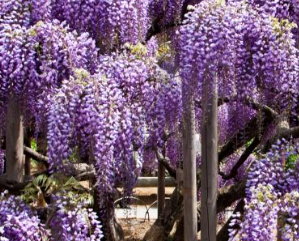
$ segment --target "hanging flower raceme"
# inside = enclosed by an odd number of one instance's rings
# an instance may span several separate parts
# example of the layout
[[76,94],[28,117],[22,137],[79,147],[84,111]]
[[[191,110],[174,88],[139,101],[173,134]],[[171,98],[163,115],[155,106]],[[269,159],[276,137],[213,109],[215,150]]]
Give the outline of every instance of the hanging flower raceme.
[[51,15],[51,0],[37,0],[39,1],[31,0],[6,0],[0,2],[0,29],[2,28],[1,24],[18,24],[24,27],[29,27],[33,25],[39,21],[44,21],[50,19]]
[[143,161],[143,148],[154,133],[156,143],[163,139],[164,134],[161,130],[167,128],[174,131],[178,128],[176,124],[180,117],[180,84],[175,80],[171,80],[165,71],[160,70],[153,58],[148,55],[145,46],[139,45],[126,45],[126,50],[121,54],[116,54],[101,57],[98,69],[93,75],[82,69],[76,69],[73,77],[63,82],[62,86],[53,96],[49,102],[50,110],[48,117],[49,128],[48,137],[50,170],[55,171],[67,171],[74,154],[78,154],[81,158],[86,157],[95,165],[97,173],[97,184],[100,193],[110,193],[115,190],[115,186],[120,185],[128,191],[132,188],[141,169]]
[[47,111],[47,106],[48,102],[47,97],[55,88],[59,88],[63,79],[67,79],[72,73],[72,69],[82,67],[94,73],[97,60],[97,52],[94,41],[88,38],[88,35],[78,35],[74,32],[69,32],[69,29],[56,21],[52,22],[39,22],[35,25],[29,28],[22,27],[18,25],[10,25],[8,24],[2,25],[0,40],[0,72],[1,78],[0,101],[0,109],[5,108],[9,95],[18,96],[18,100],[29,118],[30,114],[36,117],[37,122],[41,122],[43,116]]
[[55,201],[49,208],[51,209],[52,213],[48,220],[49,223],[43,224],[34,210],[21,201],[20,197],[10,196],[5,192],[0,195],[0,209],[1,213],[0,222],[0,241],[26,241],[30,240],[34,241],[53,240],[64,241],[62,240],[91,241],[98,241],[102,239],[103,235],[100,223],[96,214],[91,210],[85,207],[84,203],[77,203],[65,197],[61,197],[57,196],[53,197]]
[[126,43],[136,44],[145,40],[145,36],[150,24],[148,14],[148,0],[144,1],[136,0],[114,0],[110,1],[104,0],[87,0],[89,1],[77,0],[73,1],[55,0],[52,5],[53,10],[52,13],[52,18],[56,18],[62,21],[66,21],[70,26],[71,28],[81,32],[88,32],[97,42],[102,48],[102,50],[107,50]]
[[276,19],[264,11],[257,10],[244,1],[225,3],[225,1],[203,1],[194,8],[190,9],[185,21],[179,32],[181,40],[181,74],[183,81],[187,86],[191,84],[197,88],[197,96],[201,99],[203,83],[208,83],[217,78],[219,97],[226,97],[230,99],[235,95],[241,102],[249,98],[270,105],[279,106],[279,111],[287,110],[293,104],[293,100],[296,96],[294,92],[298,83],[298,55],[291,30],[293,25],[287,22]]
[[2,193],[0,197],[0,210],[1,214],[0,221],[0,240],[21,241],[29,240],[36,241],[45,240],[49,233],[41,222],[37,215],[32,212],[18,197],[13,196],[9,196],[5,193]]
[[[62,87],[52,99],[49,117],[49,131],[48,135],[50,164],[52,170],[62,170],[69,158],[75,145],[79,146],[82,152],[89,156],[90,161],[94,162],[98,173],[98,185],[101,190],[105,192],[110,192],[114,188],[115,182],[125,176],[129,173],[134,176],[134,170],[142,163],[136,163],[134,152],[141,148],[145,137],[145,111],[144,106],[149,105],[148,99],[151,95],[151,84],[148,83],[150,70],[144,62],[129,54],[117,55],[109,57],[103,57],[96,74],[92,75],[82,69],[75,71],[75,77],[64,83]],[[75,140],[73,136],[77,137]]]
[[[298,142],[294,140],[291,143],[284,140],[278,142],[267,154],[265,158],[255,161],[248,175],[245,204],[245,212],[243,218],[236,216],[231,226],[239,222],[240,230],[231,229],[230,240],[250,240],[254,241],[260,239],[261,235],[267,240],[274,240],[279,236],[284,240],[296,240],[299,238],[298,229],[299,221],[298,217],[299,179],[298,172],[299,168],[298,155]],[[277,233],[272,231],[277,229]]]
[[99,241],[103,238],[102,227],[99,222],[96,214],[90,209],[85,208],[83,203],[75,203],[75,202],[63,197],[56,196],[55,199],[55,207],[54,205],[55,212],[49,224],[49,228],[51,229],[51,240],[56,240],[61,241],[66,240],[83,241]]

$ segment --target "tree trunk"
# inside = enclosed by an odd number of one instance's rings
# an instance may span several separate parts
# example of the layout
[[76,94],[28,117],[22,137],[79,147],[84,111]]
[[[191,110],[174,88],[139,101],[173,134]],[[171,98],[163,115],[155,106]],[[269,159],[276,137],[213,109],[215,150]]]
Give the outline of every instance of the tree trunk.
[[[182,240],[183,232],[183,225],[182,221],[184,220],[183,215],[183,197],[181,192],[178,186],[174,191],[160,218],[156,220],[156,221],[147,232],[143,240],[144,241],[155,241],[176,240],[174,241]],[[245,197],[246,179],[230,186],[219,189],[219,193],[217,201],[217,213],[224,211],[227,207],[231,206],[234,202]],[[197,207],[197,213],[199,218],[200,214],[200,202]],[[198,217],[198,232],[201,230],[201,223]],[[200,183],[197,184],[200,186]]]
[[21,112],[20,106],[15,97],[11,96],[9,99],[7,112],[6,127],[6,166],[7,176],[8,180],[10,180],[18,182],[22,182],[24,177],[24,170],[23,147],[24,140],[23,125],[23,120]]
[[[183,237],[184,227],[184,219],[183,215],[179,221],[178,221],[176,226],[173,229],[173,230],[170,235],[170,240],[177,241],[184,241],[184,235]],[[200,205],[198,202],[197,207],[197,222],[198,220],[197,229],[198,227],[197,233],[198,231],[199,233],[201,224],[199,220],[200,220]]]
[[217,216],[216,212],[217,192],[218,162],[218,156],[217,115],[217,88],[216,79],[215,76],[211,83],[205,83],[203,94],[203,110],[202,133],[202,147],[201,170],[201,230],[201,241],[216,241],[217,225]]
[[105,235],[106,233],[106,240],[109,241],[123,241],[124,239],[124,234],[122,228],[117,219],[115,215],[115,210],[112,201],[112,204],[106,206],[106,208],[105,213],[106,211],[105,220],[105,224],[103,224],[104,229],[106,230]]
[[144,237],[142,241],[164,241],[168,239],[169,234],[173,228],[174,224],[179,221],[182,217],[183,213],[183,196],[180,189],[177,187],[172,194],[170,199],[166,206],[165,207],[163,212],[147,232]]
[[45,130],[41,130],[38,134],[36,142],[37,142],[37,152],[45,156],[47,156],[47,137],[46,132]]
[[[104,237],[101,241],[124,241],[124,234],[122,228],[117,219],[115,215],[115,211],[114,207],[113,198],[109,197],[103,197],[105,198],[99,197],[99,196],[96,190],[95,189],[94,198],[94,211],[96,212],[100,219],[101,223],[103,227]],[[100,207],[99,203],[103,204]]]
[[160,162],[158,164],[158,199],[158,218],[161,215],[164,209],[165,203],[165,169],[164,165]]
[[285,223],[284,216],[282,212],[280,211],[278,212],[277,227],[277,241],[283,241],[282,235],[283,237],[282,228],[284,227]]
[[184,86],[183,89],[183,106],[184,110],[183,119],[183,185],[184,207],[184,237],[185,241],[197,241],[197,199],[196,176],[196,163],[195,130],[195,113],[193,96],[191,86]]
[[[31,160],[30,156],[26,155],[25,156],[25,179],[29,179],[31,174],[31,165],[30,160]],[[31,147],[31,137],[29,131],[30,130],[26,130],[26,134],[24,142],[25,146],[29,147],[30,149]]]

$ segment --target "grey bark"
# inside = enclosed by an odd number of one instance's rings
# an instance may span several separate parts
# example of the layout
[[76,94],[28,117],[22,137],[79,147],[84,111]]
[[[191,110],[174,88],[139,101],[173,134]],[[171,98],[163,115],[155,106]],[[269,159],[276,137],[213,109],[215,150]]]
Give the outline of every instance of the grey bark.
[[165,203],[165,169],[164,165],[160,162],[158,164],[158,193],[158,215],[159,217],[162,213],[164,209]]
[[217,120],[218,122],[217,111],[218,103],[217,90],[216,77],[214,76],[211,84],[206,84],[204,88],[203,99],[203,110],[202,133],[202,147],[201,170],[201,231],[201,241],[216,241],[217,225],[217,208],[216,204],[217,202],[218,162],[218,131]]
[[[30,160],[31,160],[30,156],[26,155],[25,156],[25,179],[29,179],[31,174],[31,165]],[[24,139],[24,144],[29,147],[31,147],[31,140],[28,129],[26,132],[25,141]]]
[[165,207],[163,212],[147,232],[144,237],[142,241],[163,241],[167,240],[168,236],[176,222],[178,222],[183,216],[183,196],[180,189],[177,187],[172,194],[170,199],[166,206]]
[[[103,226],[104,237],[102,241],[124,241],[124,235],[123,230],[116,217],[115,212],[114,206],[113,199],[112,197],[105,197],[103,200],[103,197],[99,196],[98,192],[95,189],[94,196],[94,206],[93,208],[100,218]],[[104,202],[100,208],[99,203],[100,203],[104,201]]]
[[183,117],[183,185],[184,207],[184,237],[185,241],[197,241],[197,199],[196,176],[196,163],[195,130],[195,116],[194,101],[191,86],[183,87],[183,106],[184,110]]
[[7,109],[6,130],[6,163],[7,179],[18,182],[22,182],[24,177],[24,163],[23,154],[24,136],[23,123],[23,119],[20,106],[18,102],[14,96],[10,96]]

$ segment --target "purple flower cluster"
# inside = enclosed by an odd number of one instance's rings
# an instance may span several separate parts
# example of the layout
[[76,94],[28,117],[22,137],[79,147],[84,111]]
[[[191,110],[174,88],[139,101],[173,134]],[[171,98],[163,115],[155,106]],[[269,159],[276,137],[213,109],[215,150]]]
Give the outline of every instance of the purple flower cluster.
[[295,46],[294,36],[291,31],[292,24],[274,18],[265,11],[256,10],[250,5],[244,1],[227,3],[216,1],[203,1],[187,14],[183,25],[178,32],[181,40],[180,48],[181,76],[184,84],[193,86],[197,91],[198,98],[201,99],[203,83],[209,83],[217,76],[219,96],[231,98],[234,94],[241,100],[250,97],[262,103],[279,106],[283,110],[293,102],[293,98],[296,97],[295,89],[298,84],[298,52]]
[[[248,0],[247,2],[254,8],[259,11],[267,13],[267,14],[280,20],[286,21],[287,20],[292,23],[298,26],[299,22],[299,7],[298,0],[274,0],[270,1],[264,0]],[[295,35],[294,38],[296,41],[296,45],[298,48],[299,44],[299,32],[297,27],[292,29],[293,34]],[[231,2],[244,1],[242,0],[231,0]]]
[[26,240],[39,241],[44,239],[48,234],[40,220],[18,197],[13,196],[9,196],[5,193],[2,193],[0,197],[0,214],[1,212],[0,221],[0,240],[19,241],[28,241]]
[[148,0],[144,1],[138,0],[114,0],[110,1],[104,0],[87,0],[89,1],[77,0],[73,1],[55,0],[52,5],[52,18],[56,18],[61,21],[65,21],[69,24],[71,28],[81,32],[88,32],[97,42],[101,46],[102,51],[106,51],[116,46],[124,44],[128,42],[134,44],[143,41],[150,24],[148,14]]
[[298,167],[297,163],[298,155],[298,143],[287,142],[284,140],[276,142],[278,143],[273,146],[270,152],[268,152],[266,157],[260,160],[254,164],[251,170],[248,175],[247,188],[247,196],[250,197],[250,188],[255,187],[259,184],[265,185],[269,184],[274,187],[274,191],[277,193],[278,197],[282,196],[289,192],[298,190],[299,184]]
[[91,75],[83,69],[78,69],[75,74],[75,78],[72,78],[64,83],[62,87],[54,97],[49,116],[49,132],[48,136],[49,144],[49,155],[51,168],[62,171],[73,147],[77,145],[89,156],[91,161],[95,163],[98,171],[98,183],[100,191],[109,192],[114,185],[116,177],[122,177],[121,173],[130,175],[134,175],[134,170],[136,167],[134,160],[134,149],[132,144],[138,145],[142,142],[144,115],[140,106],[146,93],[146,83],[148,71],[144,63],[139,60],[129,59],[129,56],[119,56],[109,57],[101,58],[101,64],[95,75]]
[[[275,240],[277,235],[281,235],[282,240],[297,240],[299,237],[298,230],[299,224],[298,213],[299,209],[298,194],[299,188],[298,161],[299,147],[297,141],[287,142],[284,140],[277,142],[265,158],[255,161],[248,175],[245,204],[245,214],[241,221],[237,215],[231,225],[238,223],[241,227],[240,231],[233,229],[230,230],[231,240],[258,240],[262,236],[267,240]],[[272,231],[277,229],[277,233]]]
[[[39,1],[31,0],[6,0],[0,2],[0,25],[7,24],[16,24],[20,25],[24,27],[29,27],[33,25],[39,21],[44,21],[50,19],[51,15],[51,1],[47,0],[37,0]],[[2,26],[0,26],[1,30]]]
[[85,208],[82,204],[73,202],[66,198],[56,197],[57,198],[54,209],[55,209],[55,213],[53,217],[50,222],[49,226],[51,230],[51,240],[63,241],[63,240],[86,241],[99,241],[103,238],[102,227],[99,222],[96,214],[90,209]]
[[279,231],[282,233],[282,240],[286,241],[297,240],[299,239],[299,193],[298,191],[294,191],[292,192],[287,194],[284,199],[280,202],[279,207],[281,208],[281,212],[282,224]]
[[238,217],[238,214],[234,215],[234,218],[230,225],[233,226],[238,223],[242,229],[237,233],[237,230],[233,229],[230,230],[230,241],[235,241],[239,240],[246,241],[258,241],[262,236],[264,240],[276,240],[276,235],[274,231],[277,229],[277,216],[279,209],[275,204],[277,199],[276,195],[272,191],[273,187],[270,185],[265,185],[259,184],[257,188],[251,188],[252,195],[251,200],[246,202],[245,207],[246,211],[242,223]]
[[10,196],[5,192],[0,195],[0,210],[1,214],[0,219],[0,240],[19,241],[26,241],[30,240],[34,241],[49,240],[59,240],[94,241],[99,241],[103,236],[100,223],[96,214],[91,210],[84,207],[84,205],[73,202],[66,198],[60,198],[56,197],[56,201],[51,205],[49,210],[54,212],[53,216],[49,215],[49,230],[45,228],[45,226],[33,210],[21,201],[20,197]]
[[150,3],[150,12],[151,18],[159,22],[159,24],[165,27],[167,25],[176,23],[176,24],[180,23],[181,19],[182,9],[183,5],[186,0],[151,0]]
[[64,79],[67,79],[72,73],[72,69],[82,67],[94,73],[97,63],[97,52],[94,41],[85,34],[79,36],[75,32],[71,33],[65,25],[55,22],[39,22],[35,25],[29,28],[22,27],[19,25],[4,24],[1,31],[0,40],[0,72],[1,78],[0,82],[1,86],[0,91],[0,109],[4,109],[2,112],[5,114],[5,107],[9,96],[17,96],[26,113],[26,117],[34,116],[38,124],[42,122],[42,119],[47,111],[48,100],[47,96],[52,93],[54,89],[59,87]]
[[50,101],[48,143],[50,167],[52,171],[66,171],[68,166],[70,157],[75,147],[79,147],[81,152],[95,164],[97,172],[97,183],[100,193],[110,193],[114,190],[116,183],[121,184],[127,191],[133,187],[136,177],[140,172],[143,161],[143,146],[150,142],[161,143],[164,135],[164,129],[175,130],[179,128],[177,123],[180,118],[181,88],[178,80],[172,80],[167,73],[159,68],[153,58],[149,57],[145,46],[137,45],[127,45],[127,49],[121,54],[113,54],[109,56],[102,56],[96,73],[92,75],[83,69],[74,70],[74,76],[64,83]]

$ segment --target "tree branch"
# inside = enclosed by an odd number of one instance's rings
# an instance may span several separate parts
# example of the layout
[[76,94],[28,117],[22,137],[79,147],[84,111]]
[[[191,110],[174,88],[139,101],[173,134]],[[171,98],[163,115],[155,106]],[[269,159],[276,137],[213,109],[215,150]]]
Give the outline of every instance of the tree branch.
[[[261,104],[252,99],[248,98],[241,100],[235,96],[231,96],[233,97],[219,97],[218,100],[218,106],[220,106],[226,103],[234,102],[238,102],[242,101],[243,104],[255,110],[264,112],[264,114],[277,118],[279,115],[276,111],[269,107],[269,106]],[[201,108],[201,101],[199,100],[195,101],[195,102],[198,107]]]
[[172,167],[171,167],[169,158],[165,157],[164,158],[162,154],[161,154],[157,148],[156,147],[155,151],[157,159],[165,168],[168,171],[169,175],[175,179],[176,179],[176,170]]
[[250,155],[259,144],[260,142],[259,138],[255,137],[253,141],[246,149],[242,154],[239,159],[235,164],[228,175],[222,172],[219,173],[222,177],[224,180],[228,180],[236,176],[238,172],[238,170],[244,163]]
[[[219,189],[219,193],[217,201],[217,213],[224,211],[227,207],[231,206],[234,202],[245,197],[246,180],[239,182],[230,186]],[[183,215],[181,215],[177,227],[177,229],[174,236],[174,240],[177,241],[183,241],[183,238],[181,234],[183,232],[184,228],[184,219]],[[197,208],[198,212],[198,233],[201,229],[200,206],[200,201]]]
[[[232,154],[241,147],[243,146],[249,141],[253,138],[264,134],[267,129],[268,125],[272,122],[274,117],[271,115],[266,114],[261,117],[263,118],[261,124],[258,116],[256,116],[249,121],[245,126],[243,129],[242,129],[237,133],[223,146],[218,154],[218,159],[221,163],[224,159]],[[260,124],[261,128],[258,128]]]
[[290,139],[291,137],[295,138],[299,138],[299,126],[296,126],[298,127],[294,127],[283,131],[278,135],[279,136],[275,138],[279,139],[283,139],[282,138],[286,139]]
[[234,202],[245,197],[246,195],[245,191],[246,185],[247,180],[243,180],[227,187],[221,188],[219,191],[217,202],[217,213],[224,211],[227,207],[231,206]]

